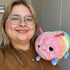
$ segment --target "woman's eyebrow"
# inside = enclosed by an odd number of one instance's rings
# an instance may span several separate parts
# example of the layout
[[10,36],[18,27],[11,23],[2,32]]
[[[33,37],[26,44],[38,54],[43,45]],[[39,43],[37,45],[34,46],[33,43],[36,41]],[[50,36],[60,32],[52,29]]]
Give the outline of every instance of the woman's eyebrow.
[[32,15],[25,15],[28,17],[32,17]]
[[8,16],[21,16],[18,14],[11,14]]
[[[21,16],[18,14],[11,14],[8,16]],[[32,15],[26,15],[23,17],[27,16],[28,17],[32,17]]]

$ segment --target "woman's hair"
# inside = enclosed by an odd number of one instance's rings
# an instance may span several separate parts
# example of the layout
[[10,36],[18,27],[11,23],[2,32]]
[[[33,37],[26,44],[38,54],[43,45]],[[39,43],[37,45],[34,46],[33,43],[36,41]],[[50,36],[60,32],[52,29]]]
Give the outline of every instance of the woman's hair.
[[[35,43],[34,42],[36,38],[36,36],[38,25],[37,17],[35,12],[31,5],[26,1],[24,0],[12,0],[9,4],[5,10],[5,12],[4,12],[1,24],[0,29],[0,39],[2,40],[1,45],[1,46],[3,50],[4,53],[4,48],[8,47],[6,48],[8,48],[11,53],[12,51],[12,53],[17,59],[21,64],[24,64],[22,60],[21,61],[21,57],[18,55],[18,51],[17,53],[15,49],[14,50],[10,49],[13,47],[9,48],[12,44],[11,44],[10,40],[5,31],[5,24],[7,19],[11,12],[13,7],[16,5],[25,5],[29,10],[33,17],[33,18],[35,25],[35,33],[31,40],[30,41],[30,46],[35,46]],[[5,53],[4,54],[5,56]]]
[[5,31],[5,23],[12,10],[12,8],[16,5],[21,5],[21,4],[26,6],[29,10],[33,17],[33,18],[35,25],[35,33],[33,37],[30,42],[30,45],[34,45],[34,41],[36,37],[37,30],[38,26],[37,17],[35,12],[31,5],[31,4],[24,0],[14,0],[12,1],[11,1],[5,10],[5,12],[4,12],[1,24],[0,29],[0,39],[2,40],[1,45],[1,46],[5,47],[6,46],[10,46],[11,45],[10,40],[7,35]]

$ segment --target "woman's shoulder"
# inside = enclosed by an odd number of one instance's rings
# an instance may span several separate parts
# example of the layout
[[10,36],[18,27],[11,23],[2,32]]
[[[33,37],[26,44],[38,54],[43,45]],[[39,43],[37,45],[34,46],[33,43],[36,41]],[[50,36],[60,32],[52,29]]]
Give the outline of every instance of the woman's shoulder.
[[3,50],[4,49],[0,48],[0,58],[3,54]]
[[0,48],[0,64],[2,62],[4,58],[4,54],[2,48]]

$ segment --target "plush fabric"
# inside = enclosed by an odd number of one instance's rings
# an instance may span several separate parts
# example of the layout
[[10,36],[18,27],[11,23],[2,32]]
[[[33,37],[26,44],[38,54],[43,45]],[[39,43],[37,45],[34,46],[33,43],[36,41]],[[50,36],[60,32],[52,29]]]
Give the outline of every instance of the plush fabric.
[[[40,35],[37,39],[35,43],[36,44],[36,48],[35,46],[36,50],[40,56],[44,59],[48,60],[52,60],[52,59],[57,57],[59,55],[60,51],[59,44],[58,40],[54,37],[54,35],[50,33],[44,32],[44,33]],[[52,52],[51,50],[50,52],[50,48],[53,48]],[[38,46],[39,44],[40,48]]]
[[38,61],[42,58],[45,60],[46,60],[50,61],[48,60],[52,61],[52,64],[55,65],[58,63],[58,62],[62,57],[67,58],[69,55],[68,51],[70,47],[70,37],[66,32],[62,31],[54,31],[46,32],[42,32],[42,30],[40,27],[40,31],[41,33],[36,40],[35,45],[36,52],[37,52],[39,56],[36,57],[37,62]]

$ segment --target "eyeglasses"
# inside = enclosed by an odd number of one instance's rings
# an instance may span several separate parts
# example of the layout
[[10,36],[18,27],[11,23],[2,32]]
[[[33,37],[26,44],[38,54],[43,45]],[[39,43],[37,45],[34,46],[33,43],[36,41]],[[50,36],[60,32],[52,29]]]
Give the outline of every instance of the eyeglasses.
[[[9,15],[8,18],[11,23],[11,24],[16,25],[21,23],[22,21],[22,17],[20,15],[14,14],[13,15]],[[34,24],[33,17],[30,15],[25,16],[23,17],[24,19],[25,24],[31,25]]]

